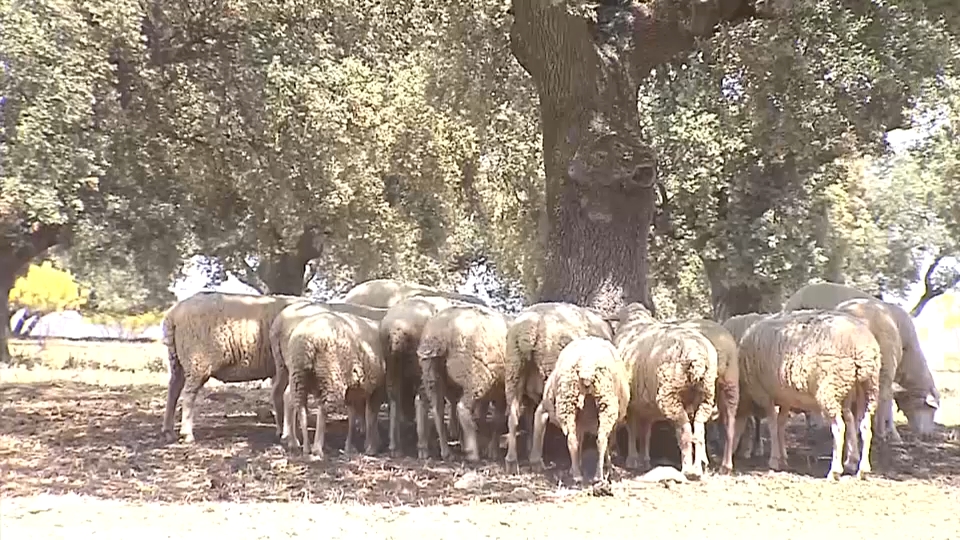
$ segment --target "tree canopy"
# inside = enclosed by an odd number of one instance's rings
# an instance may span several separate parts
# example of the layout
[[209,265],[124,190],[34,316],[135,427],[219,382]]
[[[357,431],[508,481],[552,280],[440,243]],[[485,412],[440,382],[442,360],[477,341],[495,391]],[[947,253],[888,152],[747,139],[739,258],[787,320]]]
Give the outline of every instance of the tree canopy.
[[[112,1],[0,0],[0,51],[3,128],[0,149],[0,292],[12,289],[15,278],[47,251],[71,270],[104,311],[134,314],[170,303],[169,283],[187,257],[202,253],[262,292],[300,293],[314,274],[335,289],[364,279],[389,276],[448,286],[461,282],[472,268],[488,268],[528,300],[566,300],[608,309],[629,300],[655,301],[665,314],[723,314],[776,307],[783,296],[813,277],[845,281],[875,291],[897,292],[922,277],[921,259],[956,254],[958,230],[956,121],[957,12],[948,2],[864,1],[549,2],[542,0],[435,2],[216,0],[201,3]],[[883,136],[933,112],[947,118],[923,146],[890,160]],[[935,269],[930,291],[942,290],[952,277]]]

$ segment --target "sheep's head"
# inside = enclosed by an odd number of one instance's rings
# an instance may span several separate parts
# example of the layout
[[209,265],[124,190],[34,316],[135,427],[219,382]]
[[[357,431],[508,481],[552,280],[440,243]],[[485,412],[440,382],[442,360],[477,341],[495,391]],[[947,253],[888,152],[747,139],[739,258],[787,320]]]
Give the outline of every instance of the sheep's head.
[[894,382],[894,399],[898,407],[907,418],[909,427],[923,439],[929,438],[935,431],[934,417],[939,408],[940,402],[939,393],[932,381],[926,391],[910,391]]

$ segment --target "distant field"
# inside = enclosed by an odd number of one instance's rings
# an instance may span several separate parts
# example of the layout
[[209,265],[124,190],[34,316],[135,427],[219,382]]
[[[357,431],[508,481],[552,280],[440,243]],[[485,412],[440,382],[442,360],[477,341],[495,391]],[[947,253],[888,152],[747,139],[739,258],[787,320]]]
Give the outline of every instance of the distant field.
[[[856,538],[922,537],[928,540],[960,539],[960,440],[960,372],[936,373],[944,404],[937,419],[943,426],[934,442],[921,442],[902,426],[905,444],[899,448],[873,447],[874,478],[861,483],[846,477],[839,484],[823,481],[831,450],[828,438],[807,439],[800,417],[788,426],[791,472],[767,474],[764,459],[737,464],[738,473],[731,477],[712,475],[697,483],[665,486],[640,482],[615,459],[613,497],[599,497],[563,486],[566,463],[562,458],[545,474],[504,475],[498,463],[472,465],[381,456],[311,462],[288,454],[274,442],[268,383],[225,385],[211,381],[199,403],[195,445],[163,444],[159,435],[166,388],[166,352],[160,343],[53,340],[17,340],[12,347],[19,359],[0,370],[0,538],[126,538],[149,531],[149,538],[181,538],[187,535],[238,535],[244,538],[286,538],[302,536],[394,538],[423,536],[425,530],[440,538],[543,538],[548,528],[563,537],[580,535],[626,537],[642,533],[671,538],[739,538],[775,534],[783,539],[841,535]],[[346,431],[339,414],[328,429],[334,457]],[[469,471],[480,473],[479,485],[463,488],[454,484]],[[386,414],[381,414],[381,433],[386,441]]]

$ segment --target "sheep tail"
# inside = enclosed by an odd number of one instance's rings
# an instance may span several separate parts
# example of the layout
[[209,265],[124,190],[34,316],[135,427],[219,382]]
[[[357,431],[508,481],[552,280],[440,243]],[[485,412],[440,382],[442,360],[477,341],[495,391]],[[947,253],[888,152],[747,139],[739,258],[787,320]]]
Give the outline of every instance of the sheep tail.
[[170,373],[172,377],[178,377],[183,375],[183,368],[177,353],[175,338],[175,326],[173,318],[169,314],[163,319],[162,328],[162,341],[168,350],[168,358]]
[[582,385],[583,385],[585,389],[589,390],[593,388],[597,369],[597,362],[592,358],[583,358],[579,364],[578,369],[578,376]]

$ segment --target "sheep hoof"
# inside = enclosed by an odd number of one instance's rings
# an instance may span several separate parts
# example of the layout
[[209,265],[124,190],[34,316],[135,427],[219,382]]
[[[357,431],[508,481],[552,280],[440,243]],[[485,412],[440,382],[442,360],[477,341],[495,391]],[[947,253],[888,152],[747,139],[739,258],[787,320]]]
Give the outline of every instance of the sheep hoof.
[[[400,449],[396,448],[391,448],[390,450],[389,448],[389,453],[392,458],[401,458],[403,457],[403,453]],[[422,458],[420,459],[424,459],[426,458]],[[419,450],[418,453],[419,455]]]
[[830,480],[835,481],[839,481],[842,475],[842,471],[840,470],[832,470],[828,472],[827,479]]
[[324,458],[323,454],[310,453],[305,455],[305,460],[309,462],[318,462],[323,460]]
[[571,478],[573,483],[579,485],[583,484],[583,479],[582,475],[578,474],[572,474]]
[[168,443],[173,443],[177,442],[178,436],[172,431],[162,431],[161,436],[163,442]]
[[863,481],[861,480],[866,480],[872,475],[872,471],[870,470],[861,469],[857,471],[856,476],[857,479]]
[[685,469],[682,473],[688,480],[695,481],[700,480],[703,476],[703,470],[699,467],[690,467]]
[[634,456],[632,457],[628,457],[625,463],[626,468],[633,469],[644,470],[649,467],[649,463],[644,464],[644,461],[638,456]]
[[183,442],[187,444],[191,444],[195,442],[195,436],[191,433],[187,433],[185,434],[181,434],[183,437]]
[[520,473],[518,460],[512,459],[508,456],[505,460],[505,471],[509,474],[518,474]]
[[719,473],[722,475],[729,475],[733,473],[733,469],[732,465],[722,465],[719,469]]
[[531,461],[531,468],[536,472],[541,472],[546,469],[545,465],[542,459],[538,459]]
[[429,459],[429,450],[425,448],[418,448],[418,459],[421,460],[425,460]]

